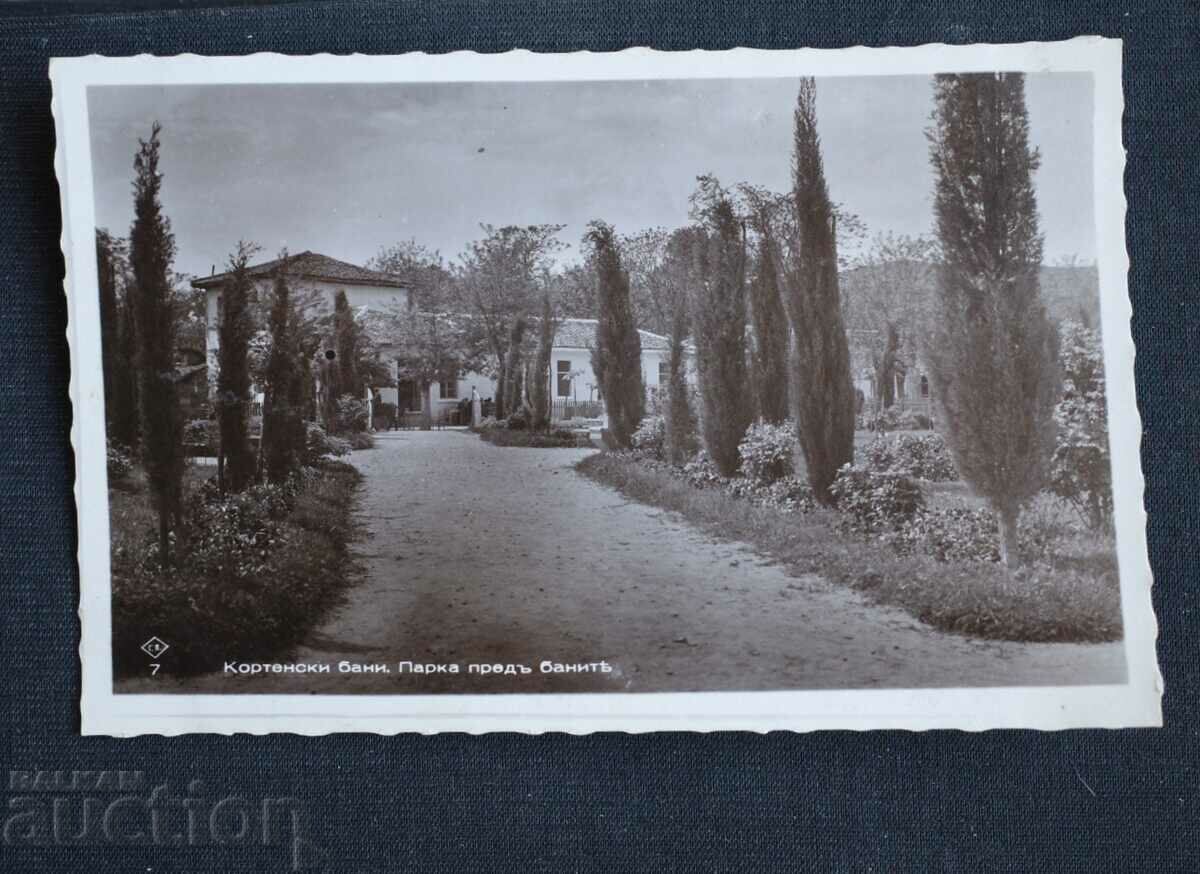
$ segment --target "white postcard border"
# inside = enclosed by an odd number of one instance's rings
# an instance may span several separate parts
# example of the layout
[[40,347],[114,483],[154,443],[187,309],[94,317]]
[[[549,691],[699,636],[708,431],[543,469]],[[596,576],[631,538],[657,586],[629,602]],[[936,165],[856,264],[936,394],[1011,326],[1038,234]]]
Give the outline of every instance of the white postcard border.
[[[1121,41],[1085,37],[1058,43],[778,51],[746,50],[664,53],[638,48],[615,53],[551,55],[517,51],[492,56],[463,52],[440,55],[298,57],[266,54],[235,57],[56,58],[50,63],[57,139],[56,164],[62,200],[71,373],[79,548],[83,734],[123,735],[188,733],[489,732],[709,730],[928,729],[1119,727],[1161,725],[1161,679],[1155,653],[1157,626],[1151,604],[1140,457],[1141,423],[1135,397],[1124,225]],[[1048,687],[746,692],[465,695],[194,695],[114,694],[110,645],[109,530],[92,179],[86,89],[89,85],[360,82],[543,81],[667,78],[742,78],[860,76],[1001,70],[1092,72],[1095,86],[1095,194],[1099,275],[1128,682],[1123,685]]]

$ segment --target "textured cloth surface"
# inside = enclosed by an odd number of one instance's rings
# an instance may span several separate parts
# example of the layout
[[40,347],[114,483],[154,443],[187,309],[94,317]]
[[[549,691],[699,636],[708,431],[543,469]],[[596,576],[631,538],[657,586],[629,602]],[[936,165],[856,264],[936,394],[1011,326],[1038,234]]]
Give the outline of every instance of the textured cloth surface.
[[[817,0],[804,4],[737,2],[403,3],[291,3],[220,8],[165,2],[124,4],[125,12],[88,6],[6,3],[0,10],[0,282],[6,307],[0,325],[0,571],[5,595],[0,617],[0,753],[7,829],[0,850],[2,871],[287,871],[293,860],[278,846],[116,846],[94,836],[35,848],[21,837],[31,820],[14,822],[10,770],[138,770],[147,788],[166,782],[177,796],[196,778],[195,797],[293,798],[305,814],[303,862],[337,871],[992,871],[1194,871],[1198,832],[1195,615],[1200,482],[1199,269],[1200,7],[1194,2],[940,2]],[[665,49],[871,45],[1060,39],[1085,34],[1121,37],[1125,42],[1128,239],[1139,401],[1147,433],[1142,451],[1165,694],[1165,730],[1121,732],[865,733],[609,736],[265,737],[110,740],[78,736],[77,579],[65,307],[47,61],[51,55],[285,52],[386,53],[463,49],[612,50],[639,44]]]

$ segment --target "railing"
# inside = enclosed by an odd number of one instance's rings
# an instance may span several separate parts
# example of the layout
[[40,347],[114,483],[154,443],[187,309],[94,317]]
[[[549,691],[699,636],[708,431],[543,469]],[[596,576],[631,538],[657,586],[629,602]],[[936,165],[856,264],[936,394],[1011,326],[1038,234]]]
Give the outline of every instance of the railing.
[[578,401],[567,399],[557,399],[552,402],[551,417],[553,421],[575,418],[584,418],[593,419],[602,417],[604,413],[604,403],[599,401]]

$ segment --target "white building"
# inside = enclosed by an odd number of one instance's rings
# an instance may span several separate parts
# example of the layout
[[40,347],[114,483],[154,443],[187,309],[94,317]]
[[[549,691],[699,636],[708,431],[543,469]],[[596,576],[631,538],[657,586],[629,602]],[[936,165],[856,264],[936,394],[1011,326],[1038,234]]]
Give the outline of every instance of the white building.
[[[289,257],[288,276],[293,295],[316,291],[321,310],[332,311],[336,294],[343,290],[352,308],[359,312],[388,312],[407,305],[411,286],[403,278],[367,269],[308,251]],[[591,362],[591,350],[595,347],[596,319],[564,319],[559,322],[552,351],[550,376],[554,418],[600,416],[603,399]],[[483,374],[470,372],[453,374],[430,390],[434,419],[449,419],[463,398],[470,398],[474,389],[481,399],[493,399],[496,392],[495,380]],[[214,372],[219,341],[218,327],[222,311],[222,289],[232,278],[227,272],[193,280],[191,284],[207,293],[207,346],[210,374]],[[639,331],[642,345],[642,376],[649,395],[667,385],[668,338],[646,331]],[[402,380],[397,384],[376,387],[381,401],[399,405],[401,412],[421,412],[423,395],[412,381]],[[280,263],[277,259],[247,268],[261,296],[268,295]],[[688,367],[689,382],[695,382],[694,368]],[[392,373],[398,372],[393,360]]]

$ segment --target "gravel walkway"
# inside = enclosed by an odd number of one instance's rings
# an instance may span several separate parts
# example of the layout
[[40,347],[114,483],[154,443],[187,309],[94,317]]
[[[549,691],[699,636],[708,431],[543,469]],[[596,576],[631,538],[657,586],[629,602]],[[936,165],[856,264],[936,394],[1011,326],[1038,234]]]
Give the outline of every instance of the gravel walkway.
[[[207,676],[179,683],[175,691],[385,693],[559,691],[662,691],[1042,685],[1124,682],[1123,645],[1023,644],[972,640],[936,631],[898,610],[871,604],[852,591],[810,575],[795,577],[742,544],[719,542],[662,511],[635,503],[574,473],[572,465],[591,450],[496,448],[467,432],[411,432],[381,435],[377,447],[351,456],[365,476],[359,515],[369,535],[356,547],[367,579],[349,592],[347,601],[299,651],[282,661],[327,662],[335,666],[332,675]],[[615,668],[610,674],[540,674],[542,660],[576,663],[606,661]],[[534,669],[525,677],[467,674],[467,663],[522,663]],[[461,674],[397,673],[399,661],[461,664]],[[390,674],[337,674],[339,660],[390,665]]]

